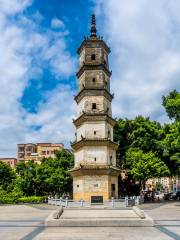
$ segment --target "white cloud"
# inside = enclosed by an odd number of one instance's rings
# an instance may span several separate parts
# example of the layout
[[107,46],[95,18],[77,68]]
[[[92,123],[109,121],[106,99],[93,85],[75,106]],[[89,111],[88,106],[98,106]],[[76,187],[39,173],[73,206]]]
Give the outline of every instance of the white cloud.
[[64,21],[62,21],[59,19],[55,17],[55,18],[52,19],[51,23],[51,27],[54,28],[65,28],[65,26],[63,22]]
[[[22,12],[31,4],[31,0],[0,0],[0,52],[1,56],[0,61],[0,146],[0,156],[16,156],[16,143],[25,142],[48,141],[65,142],[67,143],[73,135],[71,119],[73,108],[69,107],[71,104],[70,100],[72,97],[69,90],[64,86],[60,90],[61,82],[57,91],[50,93],[46,93],[46,103],[40,105],[36,114],[29,114],[26,110],[22,108],[20,100],[26,87],[28,86],[30,78],[38,77],[42,72],[42,66],[46,65],[59,82],[60,82],[62,77],[68,78],[73,73],[75,61],[67,50],[65,38],[67,34],[66,29],[54,32],[51,29],[45,32],[39,31],[39,27],[37,24],[43,19],[38,12],[31,18],[26,17]],[[35,127],[41,125],[43,126],[36,131]],[[12,18],[16,15],[16,19]],[[66,108],[69,111],[66,113]]]
[[46,142],[52,140],[56,142],[63,140],[65,144],[69,145],[70,141],[74,139],[74,132],[75,132],[73,127],[72,120],[74,116],[75,110],[75,105],[73,99],[73,92],[70,87],[62,85],[58,87],[47,96],[46,102],[40,105],[38,110],[38,114],[28,114],[25,120],[28,126],[42,126],[39,131],[31,131],[31,137],[27,136],[27,139],[29,139],[33,142],[34,141],[40,142],[44,141]]
[[15,14],[21,12],[28,6],[32,3],[32,0],[0,0],[0,9],[1,13],[5,14],[9,14],[10,15]]
[[161,105],[162,99],[162,95],[166,94],[171,90],[175,88],[179,90],[180,62],[180,46],[179,42],[180,34],[180,19],[178,11],[180,8],[180,1],[156,0],[151,1],[147,0],[109,0],[105,1],[95,0],[97,15],[103,19],[103,26],[101,34],[104,34],[110,46],[112,51],[110,63],[113,73],[111,82],[112,90],[115,94],[115,99],[113,103],[113,111],[115,116],[132,118],[139,114],[147,116],[150,115],[153,119],[161,121],[167,121],[165,112]]

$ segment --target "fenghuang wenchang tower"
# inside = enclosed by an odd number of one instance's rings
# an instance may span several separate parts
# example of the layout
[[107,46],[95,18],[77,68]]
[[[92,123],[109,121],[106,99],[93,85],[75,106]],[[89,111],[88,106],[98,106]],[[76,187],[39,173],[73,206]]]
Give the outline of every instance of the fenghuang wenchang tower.
[[113,128],[116,122],[112,117],[111,103],[114,96],[110,92],[110,81],[111,71],[109,70],[108,55],[110,53],[110,49],[105,42],[102,37],[97,36],[95,15],[93,13],[91,21],[90,37],[84,39],[77,51],[79,55],[79,69],[77,73],[78,83],[78,93],[75,99],[78,109],[78,116],[73,122],[76,128],[76,141],[71,145],[74,150],[75,160],[74,168],[69,171],[73,177],[73,200],[78,201],[81,199],[93,203],[100,203],[107,201],[113,197],[118,198],[118,176],[120,171],[116,166],[116,151],[118,147],[117,143],[113,142]]

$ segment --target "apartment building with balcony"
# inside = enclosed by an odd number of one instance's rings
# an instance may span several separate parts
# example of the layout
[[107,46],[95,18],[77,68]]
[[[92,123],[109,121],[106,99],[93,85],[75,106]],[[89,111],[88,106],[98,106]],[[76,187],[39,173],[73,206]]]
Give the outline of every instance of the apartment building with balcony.
[[55,151],[58,150],[62,150],[64,147],[65,146],[61,143],[35,143],[37,144],[32,143],[28,143],[26,144],[18,144],[17,147],[17,156],[18,162],[25,162],[33,160],[34,161],[40,164],[43,158],[47,158],[50,157],[54,158],[55,156]]
[[37,153],[38,155],[41,159],[50,157],[54,158],[55,156],[55,151],[60,150],[62,150],[64,147],[65,146],[61,143],[37,143]]

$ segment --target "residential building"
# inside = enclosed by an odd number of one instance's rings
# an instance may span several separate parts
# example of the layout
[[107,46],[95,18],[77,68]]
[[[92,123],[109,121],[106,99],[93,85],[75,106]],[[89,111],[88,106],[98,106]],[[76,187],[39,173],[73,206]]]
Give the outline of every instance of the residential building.
[[151,178],[146,181],[146,187],[147,189],[151,189],[151,190],[156,188],[157,183],[160,183],[162,187],[162,190],[166,192],[174,191],[173,190],[173,183],[175,188],[176,187],[177,189],[178,182],[177,177],[161,177],[159,178]]
[[16,168],[15,167],[17,163],[17,159],[15,158],[0,158],[0,162],[1,161],[7,164],[12,168]]
[[64,147],[65,146],[61,143],[37,143],[37,151],[38,157],[42,158],[40,159],[51,157],[53,158],[55,155],[55,151],[58,150],[62,150]]
[[18,144],[17,149],[17,156],[18,162],[22,162],[32,160],[36,161],[38,160],[37,151],[37,145],[32,143],[29,143],[25,144]]
[[43,158],[47,158],[50,157],[54,158],[56,149],[57,150],[62,150],[64,147],[65,146],[61,143],[38,143],[36,144],[32,143],[29,143],[25,144],[18,144],[17,152],[17,156],[18,162],[25,162],[33,160],[34,161],[40,164]]

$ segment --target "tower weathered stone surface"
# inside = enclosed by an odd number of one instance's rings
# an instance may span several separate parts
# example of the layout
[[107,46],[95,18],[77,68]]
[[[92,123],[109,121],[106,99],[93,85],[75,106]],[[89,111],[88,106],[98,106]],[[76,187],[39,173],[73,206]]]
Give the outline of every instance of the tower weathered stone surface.
[[116,151],[118,147],[117,143],[113,142],[113,128],[116,122],[112,117],[111,103],[113,96],[110,92],[110,79],[111,73],[109,69],[108,56],[110,52],[109,48],[101,37],[97,37],[96,30],[96,21],[94,13],[91,20],[91,33],[90,37],[84,39],[84,40],[77,51],[79,55],[79,69],[77,73],[78,83],[78,93],[75,99],[78,109],[78,117],[73,121],[77,130],[76,135],[76,140],[72,145],[75,156],[75,163],[74,168],[69,171],[73,177],[73,199],[77,201],[81,199],[92,202],[98,202],[107,201],[112,197],[118,198],[118,176],[120,172],[116,165]]

